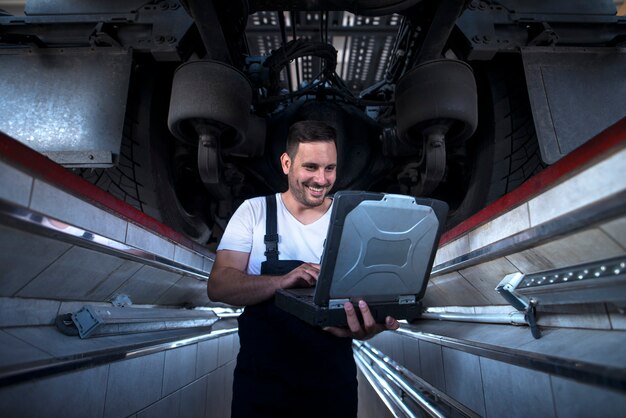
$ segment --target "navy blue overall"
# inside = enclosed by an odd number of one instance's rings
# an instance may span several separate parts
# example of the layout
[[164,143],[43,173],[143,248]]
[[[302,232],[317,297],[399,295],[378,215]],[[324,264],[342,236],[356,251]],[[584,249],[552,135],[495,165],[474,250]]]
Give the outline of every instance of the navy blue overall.
[[[319,328],[311,326],[295,317],[276,308],[273,299],[246,307],[239,319],[240,350],[234,375],[232,418],[249,417],[357,417],[357,391],[356,368],[352,353],[350,338],[338,338]],[[261,264],[261,275],[281,275],[287,273],[303,263],[297,260],[278,260],[278,243],[275,196],[267,196],[266,237],[266,261]]]

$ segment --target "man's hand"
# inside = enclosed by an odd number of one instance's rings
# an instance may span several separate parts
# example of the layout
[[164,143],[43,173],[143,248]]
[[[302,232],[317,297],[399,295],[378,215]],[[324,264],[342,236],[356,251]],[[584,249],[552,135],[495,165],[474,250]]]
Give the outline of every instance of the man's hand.
[[207,294],[210,300],[238,306],[245,306],[259,303],[271,298],[279,288],[309,287],[315,284],[319,275],[320,264],[305,263],[283,276],[264,275],[256,276],[246,274],[246,268],[249,258],[249,253],[227,250],[219,250],[217,254],[207,286]]
[[360,323],[354,308],[351,302],[345,302],[344,307],[347,316],[348,328],[338,327],[327,327],[323,329],[334,335],[340,337],[350,337],[361,340],[366,340],[385,330],[394,330],[398,329],[400,325],[397,320],[389,316],[387,316],[384,324],[377,324],[374,319],[365,301],[359,300],[359,308],[363,320],[363,324]]
[[316,284],[320,271],[320,265],[312,263],[304,263],[280,278],[280,288],[285,289],[292,288],[311,287]]

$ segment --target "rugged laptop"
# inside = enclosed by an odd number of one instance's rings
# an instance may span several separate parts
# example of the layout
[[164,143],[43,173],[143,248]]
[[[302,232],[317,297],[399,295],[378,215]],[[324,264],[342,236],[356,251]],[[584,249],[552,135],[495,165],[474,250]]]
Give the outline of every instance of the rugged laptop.
[[356,305],[359,299],[366,300],[376,321],[382,323],[387,315],[400,319],[414,320],[421,315],[421,302],[432,266],[439,239],[448,211],[447,204],[437,200],[390,194],[353,191],[343,191],[335,193],[330,224],[321,261],[320,274],[315,288],[277,290],[274,301],[278,307],[313,325],[326,326],[342,326],[347,324],[343,304],[349,300]]

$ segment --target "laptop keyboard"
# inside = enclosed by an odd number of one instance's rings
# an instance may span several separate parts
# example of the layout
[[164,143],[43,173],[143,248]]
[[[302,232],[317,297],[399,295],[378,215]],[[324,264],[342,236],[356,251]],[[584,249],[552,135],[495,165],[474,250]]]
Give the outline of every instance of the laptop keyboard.
[[296,298],[300,300],[307,301],[312,301],[314,297],[315,289],[316,288],[295,288],[293,289],[289,289],[289,293],[291,294]]

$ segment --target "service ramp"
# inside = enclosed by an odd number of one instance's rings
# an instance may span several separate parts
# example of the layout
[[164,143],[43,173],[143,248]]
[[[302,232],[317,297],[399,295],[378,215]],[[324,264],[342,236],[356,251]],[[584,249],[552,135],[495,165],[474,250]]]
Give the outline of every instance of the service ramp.
[[99,189],[18,142],[0,133],[0,409],[5,416],[94,417],[113,417],[134,415],[184,417],[225,416],[230,409],[230,390],[238,343],[235,322],[226,318],[232,309],[219,309],[206,298],[206,282],[215,256],[211,252]]
[[404,325],[396,333],[382,333],[370,342],[356,344],[355,349],[365,380],[370,381],[384,402],[366,396],[367,408],[377,411],[388,410],[399,416],[412,416],[417,405],[427,416],[548,417],[623,416],[626,403],[626,118],[616,124],[521,186],[445,234],[442,238],[424,300],[426,310],[420,320]]
[[[626,118],[518,188],[443,235],[425,297],[423,318],[365,342],[355,342],[354,349],[359,371],[360,417],[399,416],[476,416],[499,417],[621,416],[626,404],[626,126]],[[0,347],[0,409],[16,416],[119,416],[164,414],[168,416],[228,416],[232,376],[238,345],[234,309],[210,303],[205,293],[214,254],[4,135],[0,135]]]

